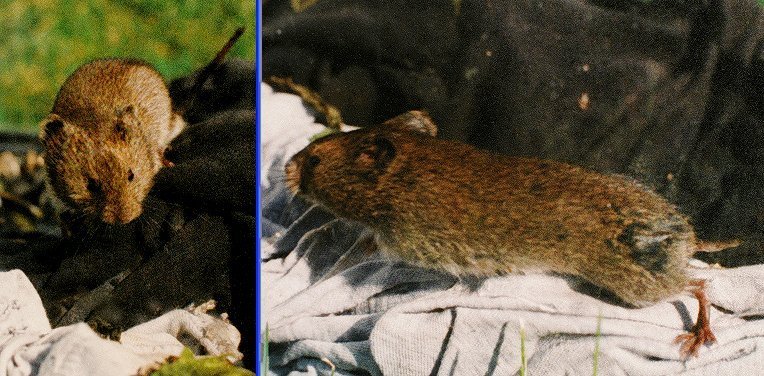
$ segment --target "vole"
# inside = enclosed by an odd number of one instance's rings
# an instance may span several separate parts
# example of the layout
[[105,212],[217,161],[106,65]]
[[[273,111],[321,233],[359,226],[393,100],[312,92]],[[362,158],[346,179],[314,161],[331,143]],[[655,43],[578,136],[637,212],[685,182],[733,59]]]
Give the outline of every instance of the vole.
[[[142,202],[152,187],[154,178],[161,167],[173,165],[162,157],[169,144],[186,127],[182,114],[193,103],[193,96],[175,109],[163,77],[149,64],[138,59],[114,58],[96,60],[80,66],[64,82],[54,102],[52,111],[40,124],[40,136],[45,147],[45,162],[50,182],[57,196],[74,209],[110,224],[131,222],[142,213]],[[212,71],[220,65],[225,55],[242,32],[241,27],[212,61],[201,72],[194,90],[198,90]]]
[[463,276],[493,276],[511,272],[544,271],[577,276],[611,292],[628,305],[639,308],[650,305],[681,292],[690,285],[696,285],[695,294],[701,305],[697,324],[690,333],[677,337],[683,356],[696,355],[700,345],[716,341],[709,325],[707,302],[700,281],[690,281],[684,271],[689,258],[698,245],[693,228],[678,210],[662,197],[629,178],[597,173],[584,168],[549,160],[493,154],[462,143],[436,138],[437,127],[425,113],[413,111],[389,120],[383,124],[326,136],[313,142],[290,159],[285,168],[287,186],[293,192],[319,204],[339,216],[360,222],[373,230],[378,248],[384,253],[414,264]]

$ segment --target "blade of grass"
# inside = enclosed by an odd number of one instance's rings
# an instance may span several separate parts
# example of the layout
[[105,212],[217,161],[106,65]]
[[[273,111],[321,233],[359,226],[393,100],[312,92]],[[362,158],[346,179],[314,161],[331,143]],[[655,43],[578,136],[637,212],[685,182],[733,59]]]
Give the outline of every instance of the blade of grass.
[[597,376],[598,372],[598,364],[600,348],[601,329],[602,317],[602,313],[600,309],[597,320],[597,325],[595,335],[595,347],[593,357],[593,376]]
[[264,374],[267,374],[269,369],[269,328],[266,322],[265,330],[263,335],[262,352],[261,369]]
[[324,357],[323,356],[320,360],[326,364],[331,368],[331,372],[330,376],[334,376],[335,374],[336,367],[335,366],[328,358]]
[[527,362],[525,350],[525,336],[526,338],[525,330],[523,326],[521,326],[520,331],[520,353],[521,359],[520,376],[526,376]]

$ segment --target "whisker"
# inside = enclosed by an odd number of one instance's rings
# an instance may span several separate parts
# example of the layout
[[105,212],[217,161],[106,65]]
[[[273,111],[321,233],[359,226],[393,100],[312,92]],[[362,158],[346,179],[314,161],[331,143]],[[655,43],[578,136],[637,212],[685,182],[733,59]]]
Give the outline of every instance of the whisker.
[[155,196],[151,196],[151,200],[145,200],[143,205],[150,204],[150,201],[155,201],[168,205],[181,208],[185,208],[185,206],[180,204],[169,201],[167,201]]

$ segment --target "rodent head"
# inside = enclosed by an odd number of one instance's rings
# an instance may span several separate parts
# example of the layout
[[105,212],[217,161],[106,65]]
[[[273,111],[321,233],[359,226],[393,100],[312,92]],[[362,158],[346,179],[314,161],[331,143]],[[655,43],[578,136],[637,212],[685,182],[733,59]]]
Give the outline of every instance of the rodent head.
[[144,63],[125,60],[99,60],[82,66],[70,76],[59,91],[52,113],[41,122],[41,137],[46,150],[45,158],[49,179],[58,197],[71,206],[108,223],[128,223],[142,214],[142,203],[152,186],[154,177],[162,165],[157,130],[170,122],[172,115],[171,103],[164,81],[158,73]]
[[315,141],[291,158],[285,167],[287,187],[294,193],[308,198],[321,204],[341,216],[362,221],[366,219],[375,218],[382,214],[378,206],[387,204],[380,193],[384,190],[384,186],[399,166],[396,162],[401,159],[400,153],[405,146],[405,136],[414,133],[435,136],[437,129],[433,122],[425,112],[411,111],[380,124],[349,132],[329,135]]
[[47,116],[44,127],[45,159],[50,181],[59,198],[71,206],[82,210],[89,215],[98,216],[105,222],[110,224],[130,222],[142,213],[142,202],[151,188],[154,176],[159,167],[158,163],[146,158],[151,152],[156,153],[137,130],[132,135],[127,124],[115,125],[113,137],[96,136],[70,123],[54,114]]

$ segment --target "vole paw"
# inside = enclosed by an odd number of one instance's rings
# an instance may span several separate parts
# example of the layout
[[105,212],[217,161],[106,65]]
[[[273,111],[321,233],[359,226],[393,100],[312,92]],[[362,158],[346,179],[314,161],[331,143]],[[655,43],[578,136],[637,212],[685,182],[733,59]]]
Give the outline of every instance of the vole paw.
[[710,344],[716,342],[716,338],[708,326],[701,325],[696,325],[691,332],[679,335],[675,338],[674,343],[681,343],[680,352],[683,359],[687,359],[691,356],[698,357],[698,352],[701,346],[705,344]]
[[165,167],[173,167],[176,165],[171,161],[166,158],[167,153],[170,149],[169,145],[167,148],[161,151],[160,152],[160,156],[162,165]]

